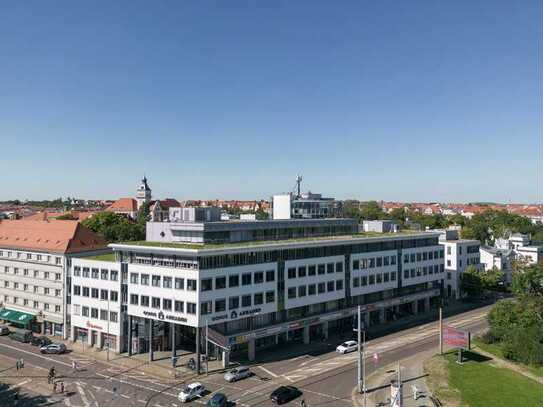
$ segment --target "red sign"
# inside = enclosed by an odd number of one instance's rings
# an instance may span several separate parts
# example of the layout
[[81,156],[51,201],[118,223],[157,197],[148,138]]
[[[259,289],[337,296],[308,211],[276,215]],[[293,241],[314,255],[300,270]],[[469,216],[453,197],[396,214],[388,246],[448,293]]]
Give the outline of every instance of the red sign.
[[452,327],[444,326],[443,329],[443,340],[445,344],[455,347],[468,348],[469,344],[469,332],[457,329]]
[[101,330],[104,329],[101,326],[93,324],[89,321],[87,321],[86,324],[87,327],[89,328]]

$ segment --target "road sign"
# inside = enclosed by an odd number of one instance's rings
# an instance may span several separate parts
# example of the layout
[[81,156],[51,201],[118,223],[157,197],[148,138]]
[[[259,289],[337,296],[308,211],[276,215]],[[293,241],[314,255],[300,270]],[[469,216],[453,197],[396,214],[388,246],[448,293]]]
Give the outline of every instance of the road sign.
[[450,346],[459,348],[463,348],[467,349],[469,346],[469,332],[447,326],[443,326],[443,339],[444,343]]

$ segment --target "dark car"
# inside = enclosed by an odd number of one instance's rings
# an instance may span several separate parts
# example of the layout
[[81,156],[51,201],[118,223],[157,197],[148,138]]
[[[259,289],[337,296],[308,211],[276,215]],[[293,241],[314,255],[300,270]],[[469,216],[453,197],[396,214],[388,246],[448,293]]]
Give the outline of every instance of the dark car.
[[217,393],[212,396],[212,398],[207,402],[206,406],[209,407],[227,407],[228,405],[227,397],[222,393]]
[[288,402],[302,395],[302,392],[297,388],[293,386],[281,386],[271,393],[270,399],[274,403],[279,404],[283,404]]
[[33,337],[31,340],[31,345],[41,347],[46,346],[52,343],[52,341],[48,338],[44,336],[39,336],[41,337]]

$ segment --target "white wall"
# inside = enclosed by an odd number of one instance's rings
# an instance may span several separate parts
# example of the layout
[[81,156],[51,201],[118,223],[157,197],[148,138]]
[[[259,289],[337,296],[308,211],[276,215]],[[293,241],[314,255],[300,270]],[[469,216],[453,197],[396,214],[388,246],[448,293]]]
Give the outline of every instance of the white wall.
[[291,194],[285,194],[283,195],[273,195],[273,219],[291,219]]

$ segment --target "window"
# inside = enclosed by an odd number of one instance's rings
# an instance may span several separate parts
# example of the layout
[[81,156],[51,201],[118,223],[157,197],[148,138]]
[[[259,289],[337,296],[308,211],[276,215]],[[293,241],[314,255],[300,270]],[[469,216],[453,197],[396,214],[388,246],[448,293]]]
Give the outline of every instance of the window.
[[109,273],[107,269],[101,269],[101,279],[104,280],[108,280],[108,277]]
[[382,257],[377,257],[376,260],[376,267],[382,267],[383,263]]
[[318,293],[320,294],[325,293],[325,290],[326,286],[324,282],[320,283],[318,283]]
[[267,271],[266,272],[266,282],[271,282],[275,281],[275,274],[274,270],[269,270]]
[[396,265],[396,256],[391,256],[390,259],[391,260],[390,263],[392,265]]
[[160,287],[161,276],[156,275],[152,275],[152,286],[155,287]]
[[263,293],[257,293],[255,294],[254,295],[254,305],[262,305],[264,302],[264,297]]
[[[89,307],[85,306],[83,306],[82,309],[82,316],[87,317],[89,316]],[[37,301],[34,302],[35,306],[36,308],[37,306]]]
[[335,269],[334,271],[334,263],[328,263],[327,266],[327,273],[329,274],[334,273]]
[[301,278],[306,277],[306,266],[302,266],[298,267],[298,277]]
[[184,311],[184,302],[182,301],[177,301],[177,299],[174,303],[174,310],[177,312],[183,313]]
[[75,276],[79,277],[81,274],[81,268],[79,266],[75,266],[74,269],[74,276]]
[[296,298],[296,287],[291,287],[289,288],[288,289],[288,297],[289,299],[293,299]]
[[160,307],[160,298],[156,297],[152,297],[151,302],[152,309],[153,308],[159,309]]
[[108,300],[108,291],[103,289],[101,290],[100,291],[100,299],[103,300]]
[[100,319],[102,320],[106,320],[107,322],[108,316],[108,311],[106,310],[100,310]]
[[77,316],[80,316],[81,314],[81,306],[76,304],[72,305],[73,314]]
[[296,277],[296,268],[289,268],[288,271],[288,279],[295,279]]
[[254,275],[254,284],[260,284],[264,282],[264,273],[262,272],[255,272]]
[[229,278],[229,287],[238,287],[239,285],[239,275],[230,275]]
[[74,296],[78,296],[81,295],[81,286],[77,285],[74,285],[73,288],[73,292]]
[[411,262],[415,262],[416,260],[416,255],[415,253],[411,253],[410,256],[410,260]]
[[327,291],[329,292],[333,292],[335,290],[335,286],[334,281],[331,281],[327,282]]
[[316,266],[314,265],[310,265],[308,268],[308,275],[311,276],[315,276],[316,274]]
[[451,255],[451,246],[447,246],[447,254],[450,255]]
[[[89,297],[89,293],[90,291],[89,287],[82,287],[82,292],[84,297]],[[36,286],[35,288],[37,288]]]
[[44,272],[43,274],[43,278],[45,279],[49,279],[50,277],[50,273],[48,272]]
[[50,291],[50,288],[46,287],[44,289],[44,293],[45,295],[49,295]]
[[146,296],[142,295],[141,298],[141,306],[148,307],[149,307],[149,296]]
[[118,292],[116,291],[110,291],[110,300],[114,302],[117,302],[118,300]]
[[59,305],[55,305],[55,313],[60,313],[61,311],[61,306]]
[[390,275],[390,279],[391,281],[395,281],[396,279],[396,272],[391,272]]
[[383,266],[388,266],[390,264],[389,261],[389,256],[384,256],[383,261]]
[[192,291],[196,291],[197,289],[197,281],[193,279],[187,279],[187,290]]
[[110,273],[110,280],[113,281],[118,281],[118,271],[115,270],[111,270]]
[[336,280],[336,290],[343,290],[343,280]]
[[369,264],[368,265],[369,268],[374,268],[375,266],[375,258],[372,258],[368,259]]
[[206,278],[208,279],[202,279],[201,284],[201,292],[213,290],[212,289],[212,285],[213,281],[211,278]]
[[355,288],[360,286],[360,279],[359,277],[355,277],[353,280],[353,287],[355,287]]
[[182,290],[184,289],[184,279],[182,278],[175,278],[175,289]]
[[172,277],[163,277],[162,284],[163,282],[163,288],[168,288],[168,289],[172,288]]
[[118,322],[118,313],[116,312],[111,311],[110,314],[110,321],[115,323]]
[[196,314],[196,304],[194,303],[187,302],[187,313],[190,314]]
[[97,288],[92,288],[91,291],[91,297],[93,298],[97,298],[95,299],[99,298],[99,292]]
[[337,262],[336,265],[336,272],[339,273],[343,272],[343,263],[341,262]]
[[371,285],[375,284],[375,277],[374,275],[370,275],[369,278],[369,284]]
[[451,260],[447,260],[447,267],[451,267]]
[[275,300],[275,295],[274,291],[267,291],[266,294],[266,303],[273,303]]
[[410,270],[406,269],[404,271],[404,279],[410,278],[409,277],[409,271]]
[[383,273],[383,282],[385,282],[385,283],[389,281],[389,274],[390,273],[387,272]]
[[[39,276],[39,272],[38,270],[34,270],[33,273],[34,278],[38,278]],[[88,278],[88,275],[87,276]]]
[[246,286],[247,285],[251,285],[252,283],[252,274],[250,273],[246,273],[242,275],[242,285]]
[[98,309],[96,308],[91,308],[91,318],[93,318],[97,319],[98,317]]
[[[33,301],[33,308],[37,309],[39,306],[39,305],[38,301]],[[87,311],[87,315],[85,316],[88,316],[88,308]],[[7,296],[6,297],[7,299]]]
[[215,312],[224,312],[226,309],[226,300],[224,299],[218,299],[216,300],[215,301]]
[[133,305],[138,305],[139,301],[139,296],[135,294],[131,294],[130,297],[130,304]]
[[131,284],[138,284],[139,276],[139,274],[137,273],[131,273],[130,276],[130,280]]
[[91,275],[92,278],[94,279],[98,279],[99,277],[99,270],[96,268],[92,268]]
[[366,286],[368,281],[367,276],[362,276],[361,279],[361,286]]
[[323,264],[319,264],[318,267],[318,274],[320,275],[325,274],[325,265]]
[[242,307],[248,307],[252,305],[251,302],[252,298],[251,295],[243,295],[242,298]]
[[306,291],[307,289],[305,285],[298,287],[298,297],[305,297],[306,295]]
[[309,284],[308,287],[308,295],[316,295],[316,284]]
[[236,297],[229,297],[229,309],[231,310],[239,308],[239,296],[234,296]]
[[18,289],[19,287],[19,283],[18,282],[14,282],[14,289]]
[[147,274],[141,274],[140,284],[148,286],[149,284],[149,275]]
[[170,299],[163,299],[162,302],[162,307],[164,310],[171,311],[172,309],[172,300]]
[[56,265],[60,265],[61,263],[61,258],[59,257],[55,257],[55,263]]
[[353,270],[358,270],[360,267],[360,261],[358,260],[354,260],[353,263]]
[[378,284],[382,283],[382,274],[377,274],[376,277],[376,283]]
[[224,277],[216,277],[215,280],[215,289],[225,289],[226,287],[226,277],[222,276]]

